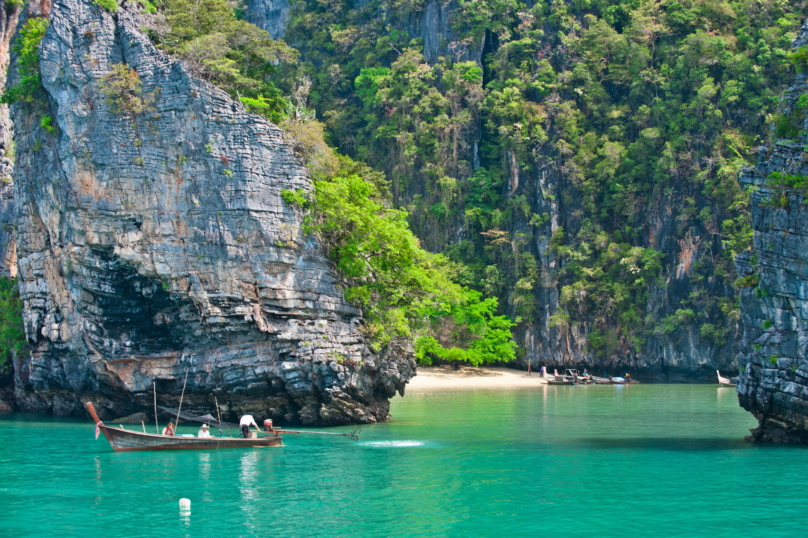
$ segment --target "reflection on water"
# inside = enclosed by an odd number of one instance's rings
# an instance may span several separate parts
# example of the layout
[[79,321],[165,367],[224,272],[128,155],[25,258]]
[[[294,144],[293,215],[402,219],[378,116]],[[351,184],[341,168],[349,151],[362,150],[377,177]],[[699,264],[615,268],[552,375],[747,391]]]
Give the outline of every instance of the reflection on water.
[[742,439],[698,438],[684,438],[671,437],[667,438],[584,438],[569,442],[569,447],[601,449],[657,450],[680,451],[699,451],[734,450],[746,447],[747,442]]
[[250,529],[255,529],[257,524],[255,520],[257,510],[254,505],[253,502],[259,498],[256,487],[258,458],[259,449],[252,449],[243,452],[240,458],[239,489],[241,493],[241,503],[240,507],[245,525]]
[[733,400],[737,401],[737,392],[735,387],[723,387],[719,386],[716,390],[717,390],[717,398],[719,402],[728,398],[735,399]]

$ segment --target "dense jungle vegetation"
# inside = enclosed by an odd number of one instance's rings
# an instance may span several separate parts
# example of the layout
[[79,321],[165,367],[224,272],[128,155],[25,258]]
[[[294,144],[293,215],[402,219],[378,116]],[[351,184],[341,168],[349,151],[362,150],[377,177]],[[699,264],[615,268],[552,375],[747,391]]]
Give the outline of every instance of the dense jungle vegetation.
[[18,354],[24,351],[26,345],[22,315],[22,306],[15,280],[4,276],[0,276],[0,374],[5,373],[9,366],[9,361],[14,353]]
[[[303,75],[313,79],[310,101],[339,149],[388,174],[396,205],[407,207],[415,231],[428,248],[465,264],[464,283],[501,299],[504,310],[524,325],[537,320],[537,289],[558,288],[559,306],[547,322],[562,331],[577,323],[589,328],[588,351],[601,355],[640,348],[650,335],[674,335],[685,327],[696,327],[704,342],[718,346],[726,344],[738,315],[733,257],[751,244],[747,194],[737,181],[739,170],[755,160],[754,148],[767,141],[773,123],[780,138],[799,128],[795,117],[779,114],[781,92],[794,76],[790,45],[808,12],[805,0],[590,0],[519,2],[515,0],[459,0],[449,16],[454,36],[439,43],[444,54],[431,63],[425,61],[420,30],[409,21],[427,8],[425,0],[352,2],[341,0],[300,0],[284,39],[301,53],[300,62],[281,71],[279,84],[289,87]],[[700,254],[690,268],[688,294],[676,303],[649,309],[650,293],[662,294],[677,261],[656,242],[654,222],[664,213],[675,215],[674,243],[694,242]],[[482,62],[471,61],[468,51],[482,50]],[[560,262],[551,270],[547,260]]]

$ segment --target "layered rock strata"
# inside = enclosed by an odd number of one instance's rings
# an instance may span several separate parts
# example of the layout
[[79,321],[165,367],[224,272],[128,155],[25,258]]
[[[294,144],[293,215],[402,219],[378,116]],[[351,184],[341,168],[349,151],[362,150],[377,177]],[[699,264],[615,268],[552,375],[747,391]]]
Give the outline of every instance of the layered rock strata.
[[[334,424],[371,422],[388,418],[389,400],[415,373],[409,351],[393,347],[378,355],[370,351],[360,331],[360,312],[344,300],[341,284],[317,239],[302,233],[302,215],[282,201],[283,189],[312,189],[308,173],[281,130],[259,116],[248,113],[222,91],[191,76],[181,63],[158,51],[140,29],[138,4],[110,13],[89,0],[59,0],[54,2],[40,53],[43,90],[35,103],[14,104],[12,110],[17,142],[15,193],[19,205],[18,264],[26,334],[33,351],[28,359],[15,364],[17,400],[22,410],[82,415],[81,401],[92,398],[105,418],[151,410],[154,383],[161,405],[175,406],[187,375],[183,409],[190,413],[215,412],[214,396],[228,420],[247,411],[283,422]],[[115,93],[112,77],[129,79],[128,91]],[[54,132],[42,127],[41,116],[51,115]]]
[[[14,221],[16,217],[13,195],[13,164],[10,158],[6,155],[7,149],[12,147],[12,141],[13,131],[8,106],[0,103],[0,275],[12,277],[16,276],[16,243],[14,237]],[[16,28],[21,8],[19,4],[9,4],[4,0],[0,0],[0,87],[4,87],[8,70],[10,58],[10,44]]]
[[[748,438],[752,440],[792,443],[808,443],[808,208],[805,191],[772,186],[768,180],[774,172],[792,175],[808,176],[808,159],[805,152],[808,137],[801,135],[798,141],[781,140],[763,150],[757,167],[746,172],[741,180],[755,187],[752,197],[752,219],[754,231],[754,251],[738,256],[736,264],[747,285],[741,292],[741,305],[743,336],[739,361],[744,367],[737,387],[740,404],[758,419],[759,425]],[[798,73],[796,82],[786,93],[786,116],[798,112],[795,107],[798,98],[808,93],[808,79],[804,73]],[[798,47],[808,44],[808,22],[794,44]],[[808,120],[802,119],[802,130],[808,129]]]

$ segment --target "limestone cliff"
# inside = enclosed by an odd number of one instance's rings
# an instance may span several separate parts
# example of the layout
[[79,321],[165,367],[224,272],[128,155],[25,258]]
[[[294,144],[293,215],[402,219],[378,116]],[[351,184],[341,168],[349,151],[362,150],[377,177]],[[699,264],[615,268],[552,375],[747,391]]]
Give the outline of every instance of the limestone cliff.
[[[188,371],[184,410],[214,412],[214,395],[228,417],[248,411],[285,422],[336,424],[385,420],[391,398],[414,375],[414,363],[406,349],[389,349],[378,356],[370,351],[360,331],[361,313],[344,300],[340,282],[317,239],[302,233],[302,215],[281,200],[282,189],[312,189],[308,173],[281,130],[262,118],[248,113],[222,91],[189,75],[181,63],[157,51],[141,29],[137,2],[112,14],[89,0],[56,0],[49,14],[50,24],[40,47],[43,92],[37,103],[12,105],[17,151],[15,194],[18,205],[18,264],[26,333],[33,350],[28,359],[15,365],[17,400],[23,410],[81,415],[81,400],[94,399],[105,417],[151,409],[153,381],[162,405],[176,402]],[[109,92],[112,73],[117,73],[143,85],[127,95],[140,98],[138,106]],[[40,126],[43,114],[53,117],[54,133]]]
[[[16,244],[13,232],[16,214],[13,198],[13,165],[11,161],[6,155],[7,149],[12,147],[12,127],[7,105],[0,105],[0,275],[11,276],[16,276]],[[9,65],[10,53],[10,43],[15,31],[21,8],[18,4],[8,5],[4,0],[0,0],[0,88],[5,85]]]
[[[808,208],[805,191],[771,185],[767,180],[774,172],[808,176],[808,159],[805,152],[808,139],[803,133],[798,140],[779,140],[771,147],[763,148],[758,166],[745,174],[743,181],[758,188],[752,195],[752,212],[754,232],[754,251],[737,257],[737,265],[740,273],[745,276],[748,286],[741,291],[741,304],[743,335],[739,362],[745,366],[737,389],[741,406],[753,413],[759,421],[759,427],[751,432],[750,440],[782,442],[808,442],[808,307]],[[798,72],[796,83],[786,92],[786,114],[797,113],[796,102],[799,97],[808,93],[808,75]],[[808,21],[794,44],[798,47],[808,44]],[[804,131],[808,126],[808,121],[803,116],[800,127]]]
[[289,20],[291,12],[291,6],[289,0],[249,0],[247,3],[247,20],[262,29],[267,31],[273,39],[278,39],[282,38]]

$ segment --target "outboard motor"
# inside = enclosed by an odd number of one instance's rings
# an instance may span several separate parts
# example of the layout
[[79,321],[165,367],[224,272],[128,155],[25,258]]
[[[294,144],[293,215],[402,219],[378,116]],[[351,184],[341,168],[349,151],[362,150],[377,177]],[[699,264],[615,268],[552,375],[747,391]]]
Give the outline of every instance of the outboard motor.
[[273,423],[272,419],[265,419],[263,425],[264,423],[264,431],[269,432],[273,432]]

